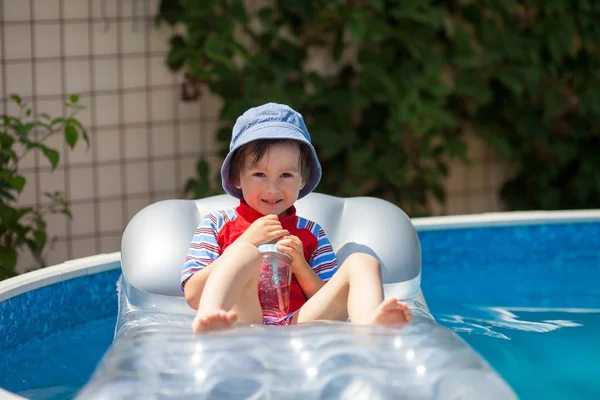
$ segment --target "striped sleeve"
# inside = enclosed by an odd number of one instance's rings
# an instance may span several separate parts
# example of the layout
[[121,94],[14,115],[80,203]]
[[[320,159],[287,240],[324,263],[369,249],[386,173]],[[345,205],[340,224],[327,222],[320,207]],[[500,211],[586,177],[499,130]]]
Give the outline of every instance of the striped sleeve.
[[185,282],[194,274],[198,271],[204,268],[217,259],[220,254],[220,247],[217,240],[218,228],[220,215],[212,213],[202,219],[196,230],[191,243],[189,247],[185,262],[181,274],[181,284],[182,290]]
[[331,278],[338,268],[336,256],[329,240],[323,229],[315,223],[311,230],[317,237],[318,241],[317,247],[309,259],[309,264],[321,279],[326,282]]

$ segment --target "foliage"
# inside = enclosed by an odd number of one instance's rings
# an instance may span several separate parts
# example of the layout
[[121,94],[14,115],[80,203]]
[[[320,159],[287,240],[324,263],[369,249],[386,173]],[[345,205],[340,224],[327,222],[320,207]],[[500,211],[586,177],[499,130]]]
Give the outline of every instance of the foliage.
[[46,114],[33,117],[31,108],[17,95],[11,95],[12,100],[19,106],[20,111],[18,116],[0,115],[0,280],[16,275],[15,269],[18,259],[18,252],[23,248],[28,249],[41,267],[45,266],[43,253],[48,240],[44,216],[50,213],[61,213],[72,219],[67,202],[60,192],[44,193],[50,205],[38,208],[18,206],[19,197],[28,181],[19,171],[19,163],[30,151],[40,151],[50,163],[53,170],[59,164],[60,156],[58,151],[45,145],[48,138],[62,131],[69,147],[74,148],[80,137],[89,145],[88,134],[80,122],[73,117],[85,107],[78,103],[78,96],[72,94],[65,105],[70,111],[68,116],[53,118]]
[[521,2],[513,0],[396,1],[390,0],[278,0],[252,11],[243,0],[161,0],[156,21],[174,26],[167,63],[172,70],[186,70],[183,99],[195,99],[199,88],[206,88],[225,100],[220,115],[224,128],[217,133],[225,151],[234,119],[249,107],[270,101],[288,103],[304,115],[326,172],[318,190],[339,195],[373,195],[395,202],[414,215],[427,212],[430,195],[443,202],[445,193],[442,183],[448,172],[448,159],[466,159],[465,132],[475,132],[518,168],[518,175],[503,186],[502,195],[510,209],[588,208],[600,205],[600,176],[595,158],[600,152],[598,126],[600,107],[599,79],[600,3],[587,0],[564,1],[536,0]]

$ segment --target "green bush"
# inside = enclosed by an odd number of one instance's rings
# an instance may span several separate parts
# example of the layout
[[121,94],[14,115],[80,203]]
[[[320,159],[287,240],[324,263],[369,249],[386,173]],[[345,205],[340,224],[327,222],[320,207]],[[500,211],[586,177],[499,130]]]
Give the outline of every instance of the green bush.
[[[50,213],[61,213],[71,218],[68,203],[60,192],[43,193],[50,201],[49,205],[39,208],[18,206],[19,196],[27,182],[25,178],[19,171],[19,163],[28,152],[39,151],[47,158],[53,169],[58,165],[60,156],[58,151],[45,145],[46,139],[62,131],[69,147],[73,149],[80,137],[89,145],[88,134],[80,122],[73,117],[84,107],[79,104],[77,95],[72,95],[64,105],[71,110],[67,118],[53,118],[46,114],[33,117],[31,108],[16,95],[10,96],[18,104],[20,111],[18,116],[0,115],[0,280],[15,276],[19,250],[25,248],[29,250],[41,268],[45,266],[44,251],[48,240],[44,216]],[[37,130],[38,136],[34,135]]]
[[[600,176],[595,158],[600,151],[597,123],[600,116],[599,78],[600,3],[589,1],[470,1],[315,0],[311,1],[279,0],[252,13],[241,0],[161,0],[156,21],[185,28],[186,35],[174,33],[166,62],[172,70],[186,70],[183,99],[192,100],[205,89],[225,100],[220,115],[224,127],[218,134],[224,154],[234,119],[249,107],[270,101],[288,103],[304,115],[326,172],[318,191],[340,195],[373,195],[392,201],[414,215],[427,214],[430,196],[444,202],[443,180],[448,174],[448,160],[456,158],[466,161],[465,132],[474,132],[518,168],[518,175],[503,186],[502,197],[510,209],[596,208],[600,203]],[[315,53],[323,57],[325,68],[314,68]]]

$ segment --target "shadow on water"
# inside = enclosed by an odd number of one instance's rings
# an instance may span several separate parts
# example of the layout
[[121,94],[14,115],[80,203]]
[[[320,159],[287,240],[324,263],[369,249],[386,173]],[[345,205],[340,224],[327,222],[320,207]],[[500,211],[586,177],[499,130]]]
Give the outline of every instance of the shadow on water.
[[457,312],[435,314],[437,321],[451,329],[459,335],[486,359],[491,365],[514,389],[521,399],[600,399],[600,309],[554,308],[486,307],[458,306],[450,308]]

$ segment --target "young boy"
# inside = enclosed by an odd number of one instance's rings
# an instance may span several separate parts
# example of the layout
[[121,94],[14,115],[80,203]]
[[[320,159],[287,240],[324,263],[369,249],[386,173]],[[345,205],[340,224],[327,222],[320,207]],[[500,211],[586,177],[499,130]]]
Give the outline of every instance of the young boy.
[[[235,123],[229,153],[222,164],[222,183],[226,193],[241,200],[238,207],[211,213],[202,220],[194,235],[182,273],[182,286],[187,303],[198,312],[192,326],[194,332],[231,328],[234,323],[286,325],[319,320],[347,320],[348,316],[354,324],[391,324],[411,321],[412,316],[407,306],[395,299],[384,299],[380,267],[376,259],[368,254],[351,254],[338,269],[336,258],[328,238],[318,224],[296,215],[294,203],[314,190],[321,177],[321,167],[302,116],[288,106],[270,103],[246,111]],[[290,255],[293,277],[290,289],[290,313],[281,319],[263,318],[258,292],[258,280],[261,264],[261,256],[257,246],[274,242],[278,250]]]

